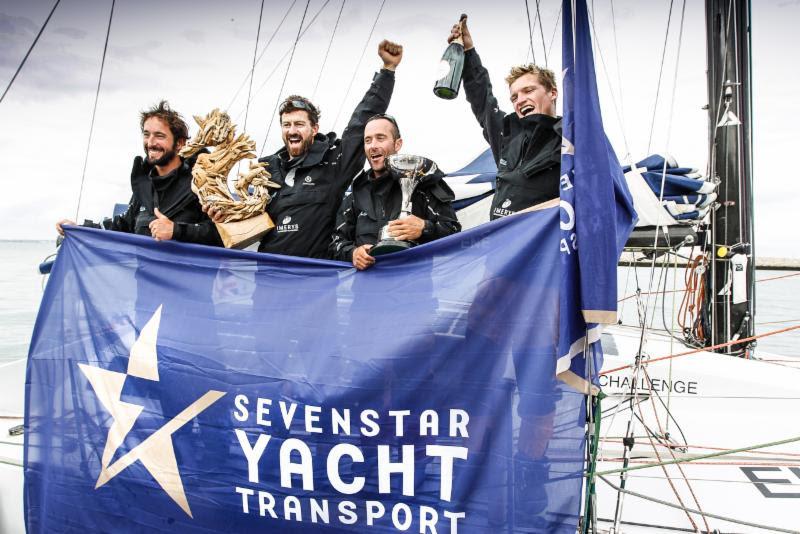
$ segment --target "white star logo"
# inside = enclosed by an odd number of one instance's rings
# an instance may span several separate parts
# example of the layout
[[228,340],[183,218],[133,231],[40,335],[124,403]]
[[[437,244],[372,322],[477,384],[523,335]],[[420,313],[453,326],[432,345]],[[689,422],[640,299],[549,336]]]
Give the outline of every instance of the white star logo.
[[94,489],[98,489],[135,462],[139,460],[165,492],[192,518],[192,514],[183,487],[172,442],[172,434],[222,397],[226,392],[210,390],[196,400],[139,444],[113,463],[109,463],[145,407],[120,400],[126,377],[132,376],[153,381],[159,381],[156,343],[161,315],[160,305],[131,348],[126,374],[82,364],[78,364],[105,409],[111,414],[113,421],[109,429],[101,461],[101,470]]

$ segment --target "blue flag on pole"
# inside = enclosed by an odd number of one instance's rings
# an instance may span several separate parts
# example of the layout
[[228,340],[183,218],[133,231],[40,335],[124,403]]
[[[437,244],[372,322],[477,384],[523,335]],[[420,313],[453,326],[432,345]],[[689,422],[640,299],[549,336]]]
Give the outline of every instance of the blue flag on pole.
[[595,354],[599,354],[600,324],[616,323],[617,297],[617,262],[636,220],[633,202],[617,158],[604,132],[596,83],[589,21],[585,0],[575,0],[575,15],[573,20],[572,0],[564,0],[562,4],[563,20],[562,46],[563,92],[564,101],[560,199],[561,203],[560,240],[561,258],[559,348],[558,372],[569,369],[583,377],[600,369],[601,360],[592,361],[590,370],[583,356],[584,349],[595,343]]
[[554,379],[557,349],[559,253],[558,210],[553,208],[496,221],[398,254],[381,257],[373,268],[361,273],[342,263],[225,250],[81,228],[70,228],[47,285],[31,344],[26,391],[25,507],[28,532],[465,532],[575,532],[580,506],[584,444],[583,395]]

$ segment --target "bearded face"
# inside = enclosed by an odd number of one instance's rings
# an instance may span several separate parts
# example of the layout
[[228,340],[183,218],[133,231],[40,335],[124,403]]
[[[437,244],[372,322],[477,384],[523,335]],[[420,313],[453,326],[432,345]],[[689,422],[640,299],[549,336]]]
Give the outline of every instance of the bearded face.
[[283,113],[281,117],[282,138],[291,159],[304,155],[309,149],[314,140],[314,137],[318,131],[318,125],[312,125],[307,112],[303,110],[294,110],[294,111]]
[[180,148],[173,135],[167,123],[158,117],[151,117],[145,121],[143,128],[143,146],[148,164],[155,166],[165,166],[174,160],[177,156],[177,152]]

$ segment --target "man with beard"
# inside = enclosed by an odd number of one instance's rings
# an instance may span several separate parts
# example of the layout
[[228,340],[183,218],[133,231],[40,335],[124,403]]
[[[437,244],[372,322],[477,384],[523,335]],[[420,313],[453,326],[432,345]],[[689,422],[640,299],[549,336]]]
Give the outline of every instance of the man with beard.
[[465,94],[491,148],[497,167],[496,191],[489,216],[492,220],[509,215],[546,201],[559,197],[559,185],[562,130],[561,118],[556,116],[555,105],[558,92],[554,72],[531,64],[513,67],[506,79],[515,113],[506,114],[499,109],[497,100],[493,94],[488,72],[480,61],[465,19],[453,26],[448,42],[462,36],[465,52],[463,75]]
[[379,114],[369,118],[364,131],[364,151],[371,169],[362,172],[353,180],[352,193],[343,200],[338,212],[330,253],[335,259],[350,262],[359,270],[367,269],[376,261],[368,252],[378,241],[380,229],[388,223],[390,232],[396,239],[425,243],[458,232],[461,228],[452,205],[454,194],[443,179],[444,174],[438,169],[424,176],[412,195],[412,215],[402,219],[396,219],[400,214],[402,198],[399,182],[391,177],[386,161],[388,157],[398,152],[403,144],[396,120],[387,114]]
[[[333,131],[327,135],[319,133],[320,110],[306,98],[296,95],[288,96],[278,108],[284,146],[274,154],[258,160],[267,162],[272,181],[280,185],[267,207],[267,212],[277,226],[263,237],[259,247],[260,252],[317,258],[327,258],[337,208],[352,178],[363,166],[365,157],[362,147],[364,127],[369,117],[387,110],[394,87],[394,71],[401,61],[403,49],[401,45],[383,39],[377,49],[384,66],[374,77],[371,85],[353,113],[340,139]],[[222,220],[213,205],[207,212],[216,220]]]
[[[213,223],[203,211],[197,197],[191,190],[191,170],[195,159],[183,160],[177,155],[188,138],[188,128],[180,114],[170,108],[166,101],[162,101],[157,105],[141,113],[140,119],[145,157],[135,156],[131,176],[132,196],[126,212],[112,219],[110,229],[118,231],[151,236],[158,241],[174,239],[178,241],[214,245],[221,245],[221,240]],[[69,220],[63,220],[56,224],[59,233],[63,234],[62,224],[76,224]]]

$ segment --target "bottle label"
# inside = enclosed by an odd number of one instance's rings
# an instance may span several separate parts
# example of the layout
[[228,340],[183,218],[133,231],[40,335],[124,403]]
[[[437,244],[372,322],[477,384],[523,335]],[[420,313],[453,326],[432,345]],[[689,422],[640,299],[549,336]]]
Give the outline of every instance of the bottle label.
[[437,79],[442,79],[446,77],[449,73],[451,69],[450,61],[441,60],[437,69]]

